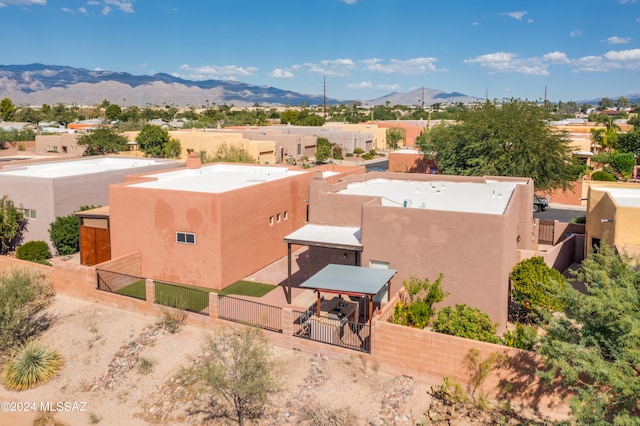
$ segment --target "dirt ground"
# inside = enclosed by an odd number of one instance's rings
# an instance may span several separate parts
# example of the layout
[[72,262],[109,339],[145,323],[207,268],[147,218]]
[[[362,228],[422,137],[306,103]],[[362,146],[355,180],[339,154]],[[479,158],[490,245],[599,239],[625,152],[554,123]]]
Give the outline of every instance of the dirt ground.
[[[180,410],[180,397],[176,397],[173,383],[177,372],[201,352],[206,336],[206,330],[184,324],[175,335],[154,328],[157,318],[119,310],[106,306],[57,295],[53,304],[46,312],[52,319],[52,324],[38,339],[57,349],[64,358],[64,366],[53,380],[34,389],[18,392],[0,387],[0,403],[14,402],[12,409],[21,411],[7,412],[4,404],[0,416],[0,425],[31,425],[42,404],[58,408],[58,403],[62,403],[54,418],[70,425],[94,424],[105,425],[206,424],[201,416],[189,416]],[[428,403],[428,387],[406,377],[402,380],[377,372],[375,367],[358,358],[347,361],[330,360],[324,357],[272,346],[273,354],[281,372],[281,391],[274,395],[267,414],[259,424],[298,424],[303,422],[305,407],[348,413],[355,416],[352,424],[390,424],[394,422],[414,424],[420,419]],[[153,362],[151,372],[143,375],[136,367],[136,360],[142,357]],[[208,424],[220,424],[213,420]]]
[[[201,354],[208,330],[184,324],[175,335],[154,326],[159,319],[59,295],[45,313],[51,317],[51,325],[38,339],[57,349],[64,359],[63,368],[51,381],[34,389],[20,392],[9,391],[0,385],[0,425],[30,426],[38,414],[34,412],[49,405],[56,420],[69,425],[181,425],[226,424],[220,420],[206,420],[202,414],[188,414],[195,400],[203,397],[184,387],[176,374]],[[280,391],[272,395],[270,406],[261,420],[251,424],[270,425],[290,424],[341,425],[398,425],[433,424],[435,399],[430,395],[431,385],[416,382],[410,377],[393,377],[378,371],[377,366],[356,355],[347,361],[331,360],[325,357],[273,346],[272,351],[278,367]],[[489,418],[468,418],[447,424],[485,424]],[[150,362],[150,371],[144,375],[138,367],[141,358]],[[439,413],[448,412],[440,406]]]

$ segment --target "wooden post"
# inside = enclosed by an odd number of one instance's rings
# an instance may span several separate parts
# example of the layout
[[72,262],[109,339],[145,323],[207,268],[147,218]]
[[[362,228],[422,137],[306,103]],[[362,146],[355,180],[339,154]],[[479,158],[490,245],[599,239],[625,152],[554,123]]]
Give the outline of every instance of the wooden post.
[[291,264],[292,258],[291,260],[292,255],[291,250],[291,243],[288,243],[288,250],[287,254],[288,258],[288,284],[287,299],[287,303],[290,304],[292,303],[292,268]]

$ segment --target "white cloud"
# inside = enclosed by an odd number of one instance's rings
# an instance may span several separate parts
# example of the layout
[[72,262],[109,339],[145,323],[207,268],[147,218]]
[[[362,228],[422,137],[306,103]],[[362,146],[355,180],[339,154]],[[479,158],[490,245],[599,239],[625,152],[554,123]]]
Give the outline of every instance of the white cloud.
[[630,38],[626,38],[614,36],[613,36],[606,39],[606,42],[610,44],[624,44],[629,43],[631,39]]
[[78,10],[79,13],[86,15],[88,15],[87,9],[84,7],[80,7]]
[[62,11],[68,13],[73,13],[73,10],[69,8],[61,8]]
[[350,90],[354,90],[369,89],[373,87],[373,86],[372,82],[368,81],[362,81],[364,82],[348,84],[346,87]]
[[87,1],[87,4],[91,6],[96,6],[100,5],[100,2],[95,0],[89,0],[91,1]]
[[112,6],[126,13],[132,13],[134,12],[133,7],[133,1],[119,0],[104,0],[104,4]]
[[221,79],[234,80],[238,77],[254,76],[258,68],[254,67],[238,67],[234,65],[220,66],[210,66],[192,67],[187,64],[185,64],[179,67],[183,74],[174,73],[174,75],[183,78],[193,80]]
[[499,15],[506,16],[507,16],[517,20],[522,20],[522,18],[529,12],[523,11],[514,11],[512,12],[508,12],[502,13]]
[[108,6],[106,6],[102,9],[101,14],[104,15],[109,15],[109,14],[112,10],[112,8]]
[[540,57],[520,58],[516,54],[508,52],[498,52],[487,54],[464,60],[464,63],[478,64],[482,67],[488,69],[493,72],[516,73],[528,75],[538,75],[545,76],[550,74],[548,69],[551,64],[571,64],[572,62],[564,52],[550,52]]
[[0,7],[5,7],[8,5],[18,5],[22,6],[39,5],[46,5],[47,1],[48,0],[2,0],[0,3]]
[[303,65],[311,72],[336,77],[346,76],[350,75],[350,71],[356,67],[354,61],[350,59],[346,59],[323,60],[319,63],[312,63],[308,62]]
[[583,30],[578,29],[580,30],[575,30],[570,32],[570,37],[575,38],[581,36],[583,34]]
[[358,1],[356,0],[340,0],[346,4],[350,5],[353,4],[354,4]]
[[612,61],[629,62],[640,62],[640,49],[629,49],[631,50],[614,51],[610,51],[605,53],[604,57]]
[[294,78],[295,76],[292,72],[282,69],[278,68],[273,70],[270,74],[271,77],[276,78],[282,78],[287,79]]
[[431,57],[420,57],[404,60],[392,59],[387,63],[382,63],[382,60],[377,58],[367,59],[359,62],[364,65],[366,70],[375,72],[379,72],[387,74],[421,74],[438,71],[435,65],[438,59]]

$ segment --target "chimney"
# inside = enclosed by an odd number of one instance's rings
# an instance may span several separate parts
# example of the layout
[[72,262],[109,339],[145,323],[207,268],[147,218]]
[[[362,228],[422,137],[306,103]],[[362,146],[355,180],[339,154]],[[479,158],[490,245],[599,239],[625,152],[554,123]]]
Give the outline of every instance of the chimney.
[[189,156],[186,163],[186,168],[189,169],[197,169],[201,168],[201,162],[200,158],[199,153],[193,151],[189,153]]

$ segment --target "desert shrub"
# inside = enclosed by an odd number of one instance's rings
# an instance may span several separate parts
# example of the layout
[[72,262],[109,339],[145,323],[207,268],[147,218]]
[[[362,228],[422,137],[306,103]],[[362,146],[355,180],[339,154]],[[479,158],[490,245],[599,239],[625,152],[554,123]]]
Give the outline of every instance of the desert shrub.
[[4,367],[2,377],[4,383],[7,388],[13,390],[24,390],[32,388],[49,380],[58,371],[62,364],[62,358],[55,350],[37,341],[30,341],[14,349],[14,352],[10,360]]
[[204,384],[204,390],[209,397],[210,417],[225,418],[233,419],[241,425],[247,420],[260,418],[268,404],[270,396],[278,390],[275,372],[275,366],[267,339],[259,329],[249,328],[219,331],[215,336],[209,338],[204,349],[206,355],[200,359],[200,365],[196,365],[191,373],[200,378]]
[[357,424],[358,418],[357,416],[350,407],[336,408],[327,407],[307,406],[304,407],[303,417],[309,426],[349,426]]
[[591,180],[598,181],[616,181],[615,176],[610,173],[603,170],[601,170],[595,172],[591,174]]
[[37,314],[48,305],[53,295],[53,289],[45,276],[26,269],[12,269],[0,277],[0,353],[26,340],[37,332],[42,320]]
[[162,305],[161,309],[161,317],[158,322],[158,325],[172,334],[177,332],[186,319],[188,315],[186,308],[187,307],[187,303],[185,299],[178,296],[174,297],[165,297],[155,301]]
[[149,374],[152,370],[155,363],[154,361],[148,358],[144,357],[139,357],[137,362],[136,365],[136,369],[139,374],[143,374],[144,375]]
[[362,148],[358,147],[356,147],[355,149],[354,147],[353,154],[359,155],[364,153],[364,150]]
[[570,222],[570,223],[579,224],[586,224],[586,216],[580,216],[582,217],[577,217],[572,219]]
[[55,221],[50,224],[49,232],[51,240],[59,255],[68,255],[73,254],[79,251],[79,230],[78,219],[75,214],[70,214],[71,215],[57,217]]
[[496,334],[496,324],[493,323],[487,314],[475,308],[462,304],[456,304],[455,309],[451,307],[445,307],[438,311],[437,317],[433,324],[433,330],[442,333],[470,339],[494,343],[500,343],[500,340]]
[[440,302],[448,295],[442,290],[441,283],[443,277],[441,273],[433,284],[427,279],[422,280],[413,277],[408,281],[404,281],[403,285],[406,291],[406,296],[395,305],[394,311],[390,319],[392,323],[419,328],[423,328],[429,325],[435,312],[433,304]]
[[554,311],[560,311],[564,309],[564,303],[561,298],[567,288],[567,283],[565,278],[560,272],[555,269],[548,267],[541,256],[536,256],[522,261],[514,267],[510,275],[512,283],[512,298],[517,302],[520,307],[521,311],[525,313],[525,319],[529,321],[536,321],[547,312]]
[[349,152],[347,154],[346,152],[346,157],[347,157],[349,158],[354,156],[354,154]]
[[538,337],[537,330],[531,326],[517,323],[514,330],[509,330],[502,335],[503,343],[507,346],[527,350],[532,350],[538,341]]
[[50,264],[47,260],[51,258],[51,253],[49,247],[47,243],[43,241],[30,241],[18,247],[16,251],[16,257],[19,259],[44,264]]
[[361,158],[364,160],[370,160],[374,158],[374,156],[373,155],[369,153],[366,153],[361,156]]

